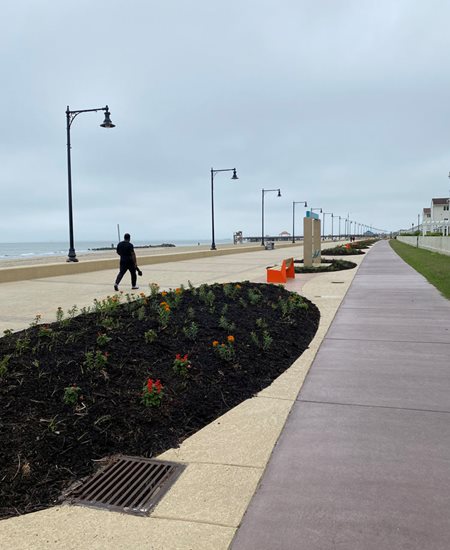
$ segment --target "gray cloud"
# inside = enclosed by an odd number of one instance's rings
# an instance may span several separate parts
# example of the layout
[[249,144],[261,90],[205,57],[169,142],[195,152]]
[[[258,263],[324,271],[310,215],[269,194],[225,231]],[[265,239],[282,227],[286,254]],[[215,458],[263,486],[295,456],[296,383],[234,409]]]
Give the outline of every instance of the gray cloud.
[[282,198],[266,195],[266,232],[275,233],[292,229],[292,201],[305,200],[330,212],[384,229],[408,228],[431,197],[448,195],[449,149],[448,55],[450,38],[446,29],[450,8],[445,1],[356,1],[309,0],[197,2],[109,1],[63,3],[18,0],[4,7],[0,30],[3,77],[0,120],[1,241],[67,239],[67,193],[65,108],[86,109],[109,105],[115,130],[101,129],[102,113],[85,113],[76,118],[72,127],[72,167],[76,239],[114,239],[118,222],[139,239],[209,238],[210,232],[209,168],[238,168],[239,181],[230,181],[229,174],[219,174],[215,181],[216,237],[230,237],[237,228],[251,235],[260,233],[261,188],[282,188]]

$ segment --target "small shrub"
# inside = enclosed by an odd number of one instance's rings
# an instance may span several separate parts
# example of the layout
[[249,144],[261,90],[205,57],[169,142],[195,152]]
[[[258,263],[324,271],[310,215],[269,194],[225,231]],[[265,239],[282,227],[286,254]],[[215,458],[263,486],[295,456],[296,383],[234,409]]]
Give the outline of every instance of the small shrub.
[[175,373],[181,376],[186,377],[188,374],[191,367],[191,363],[188,357],[188,353],[181,357],[181,354],[177,354],[174,360],[172,368]]
[[0,361],[0,378],[2,378],[7,375],[8,369],[8,365],[11,358],[11,355],[5,355]]
[[183,327],[183,332],[184,336],[190,340],[195,340],[197,336],[198,332],[198,326],[193,320],[192,322],[188,324]]
[[145,406],[159,406],[163,398],[163,386],[159,379],[155,381],[149,377],[146,384],[143,388],[142,394],[141,401]]
[[104,333],[98,333],[96,342],[99,347],[102,347],[108,344],[112,339],[111,337]]
[[108,353],[97,350],[95,353],[91,351],[85,353],[85,359],[84,363],[88,369],[101,369],[107,364],[108,360]]
[[235,350],[234,346],[235,340],[234,336],[228,335],[226,343],[219,343],[218,341],[214,341],[212,345],[214,350],[219,356],[223,360],[229,362],[233,361],[235,357]]
[[150,344],[154,342],[157,338],[157,333],[155,330],[151,329],[150,329],[144,333],[144,338],[147,344]]
[[74,405],[78,402],[80,391],[81,393],[81,388],[75,385],[71,385],[73,386],[66,387],[64,390],[63,400],[66,405]]

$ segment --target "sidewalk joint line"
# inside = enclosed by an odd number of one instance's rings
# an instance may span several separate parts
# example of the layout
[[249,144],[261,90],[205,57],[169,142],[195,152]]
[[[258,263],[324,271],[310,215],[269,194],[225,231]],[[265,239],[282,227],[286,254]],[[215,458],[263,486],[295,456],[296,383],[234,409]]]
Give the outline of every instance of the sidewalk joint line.
[[414,408],[406,407],[399,407],[383,405],[369,405],[357,403],[345,403],[325,401],[318,401],[301,399],[297,399],[297,402],[309,403],[327,405],[347,406],[352,407],[372,408],[376,408],[398,410],[404,410],[409,411],[422,412],[437,413],[450,414],[450,410],[446,411],[445,410],[423,409]]
[[365,339],[349,338],[325,337],[324,340],[350,341],[357,342],[363,342],[367,343],[376,342],[399,343],[416,344],[428,344],[435,345],[439,344],[446,345],[450,345],[450,342],[423,341],[401,340],[374,339]]
[[161,519],[171,521],[175,521],[189,523],[195,523],[199,524],[217,526],[235,529],[236,530],[238,526],[228,524],[213,522],[204,521],[193,519],[177,518],[164,516],[155,514],[157,515],[150,515],[148,519]]

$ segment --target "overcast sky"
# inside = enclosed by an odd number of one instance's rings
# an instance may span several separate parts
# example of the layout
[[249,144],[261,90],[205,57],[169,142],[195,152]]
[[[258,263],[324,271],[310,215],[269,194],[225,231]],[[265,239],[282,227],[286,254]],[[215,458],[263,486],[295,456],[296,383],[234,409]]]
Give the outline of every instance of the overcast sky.
[[[261,189],[281,188],[282,198],[273,193],[265,194],[265,229],[270,235],[292,230],[292,202],[307,200],[310,206],[385,230],[410,227],[433,197],[448,197],[450,160],[450,2],[443,0],[181,0],[76,1],[15,0],[3,4],[0,25],[1,76],[0,99],[0,242],[68,240],[66,122],[65,111],[109,106],[115,129],[102,129],[103,112],[79,114],[71,127],[74,222],[75,240],[116,239],[118,223],[137,240],[208,239],[211,233],[210,169],[237,168],[239,180],[232,181],[228,173],[216,175],[215,183],[216,238],[231,238],[234,231],[242,230],[246,236],[261,234]],[[298,204],[296,226],[300,228],[304,209]]]

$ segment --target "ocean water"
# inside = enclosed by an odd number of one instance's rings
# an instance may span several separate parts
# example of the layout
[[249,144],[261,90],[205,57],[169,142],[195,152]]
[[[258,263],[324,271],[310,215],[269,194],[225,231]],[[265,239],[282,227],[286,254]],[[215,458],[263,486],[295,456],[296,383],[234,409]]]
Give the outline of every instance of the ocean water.
[[[0,261],[14,259],[40,257],[51,257],[66,256],[70,245],[66,242],[22,242],[20,243],[0,243]],[[109,241],[80,241],[75,243],[75,250],[77,254],[95,252],[93,249],[100,248],[114,248],[118,243]],[[152,241],[141,241],[131,240],[135,246],[154,245],[159,245],[163,243],[169,243],[177,246],[194,246],[199,244],[209,244],[211,240],[174,240]],[[231,243],[232,239],[217,239],[217,244]]]

